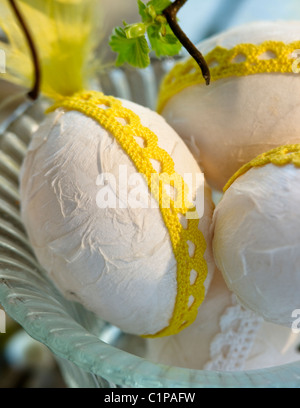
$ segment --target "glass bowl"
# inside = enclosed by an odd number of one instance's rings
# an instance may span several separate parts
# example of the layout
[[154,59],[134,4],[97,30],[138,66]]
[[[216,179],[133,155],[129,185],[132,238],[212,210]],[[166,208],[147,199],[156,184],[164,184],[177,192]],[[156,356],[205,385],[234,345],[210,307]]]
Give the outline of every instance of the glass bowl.
[[[28,334],[49,348],[57,360],[66,383],[69,387],[92,388],[113,388],[118,387],[139,388],[184,388],[271,387],[286,388],[299,387],[300,381],[300,362],[265,369],[231,372],[207,371],[181,368],[153,363],[144,358],[145,342],[142,338],[122,333],[119,329],[103,321],[78,304],[65,300],[49,280],[34,256],[20,217],[18,184],[19,170],[32,134],[36,130],[43,119],[47,101],[41,100],[35,103],[22,100],[8,112],[0,128],[0,302],[8,314],[23,327]],[[103,91],[108,94],[129,99],[154,109],[157,91],[161,77],[173,62],[168,60],[160,63],[153,63],[150,68],[142,71],[116,69],[102,75],[100,81]]]

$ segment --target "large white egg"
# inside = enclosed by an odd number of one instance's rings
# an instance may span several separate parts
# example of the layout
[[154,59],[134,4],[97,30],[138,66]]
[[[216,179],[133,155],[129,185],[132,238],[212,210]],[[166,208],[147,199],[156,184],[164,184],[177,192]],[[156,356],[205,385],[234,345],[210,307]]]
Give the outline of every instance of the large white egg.
[[[236,52],[234,58],[224,63],[224,68],[219,79],[213,80],[208,87],[203,83],[185,86],[188,76],[183,73],[179,74],[180,78],[175,77],[174,84],[177,79],[183,83],[182,89],[166,100],[159,110],[169,123],[185,141],[204,171],[207,181],[215,188],[221,190],[230,177],[245,163],[263,152],[284,144],[290,144],[299,142],[300,124],[300,78],[299,69],[294,65],[295,73],[292,72],[292,67],[300,56],[300,22],[257,22],[234,28],[201,42],[198,47],[205,57],[218,46],[230,50],[240,44],[249,44],[259,45],[267,41],[281,42],[288,44],[298,41],[298,45],[291,49],[287,66],[279,62],[275,72],[257,73],[250,75],[249,71],[257,66],[257,62],[253,59],[251,46],[243,53]],[[249,61],[245,73],[240,76],[234,74],[227,76],[226,71],[231,65],[243,63]],[[271,60],[276,57],[271,46],[259,56],[259,60]],[[166,88],[171,90],[174,85],[172,81]],[[216,62],[212,60],[211,70]],[[164,97],[162,89],[160,98]]]
[[[137,172],[135,165],[112,135],[93,119],[77,111],[58,109],[49,115],[32,139],[21,172],[21,207],[23,220],[36,256],[54,282],[67,298],[80,302],[88,309],[125,331],[139,335],[154,334],[168,326],[174,307],[178,287],[176,278],[177,264],[167,229],[158,206],[153,205],[153,198],[145,181]],[[158,145],[172,157],[177,174],[201,174],[199,167],[182,140],[160,115],[134,103],[123,100],[121,105],[138,115],[143,126],[151,130],[158,138]],[[213,208],[209,189],[205,186],[201,194],[204,205],[204,212],[197,225],[204,235],[207,245],[205,256],[208,272],[205,284],[207,288],[215,267],[212,255],[210,230]],[[193,200],[198,192],[194,182],[190,187]]]
[[253,167],[235,180],[225,193],[215,210],[213,221],[214,234],[213,241],[213,250],[217,266],[222,272],[228,287],[235,293],[242,304],[256,312],[267,321],[286,326],[291,329],[296,322],[297,312],[300,307],[300,219],[299,215],[300,201],[299,187],[300,183],[300,169],[292,164],[280,166],[270,163],[260,167]]
[[300,339],[300,333],[293,333],[291,329],[265,321],[257,314],[242,306],[236,301],[235,296],[228,288],[220,272],[216,271],[205,299],[194,323],[183,331],[173,336],[154,339],[147,339],[146,358],[156,363],[165,364],[184,368],[220,371],[235,371],[265,368],[299,361],[298,347]]

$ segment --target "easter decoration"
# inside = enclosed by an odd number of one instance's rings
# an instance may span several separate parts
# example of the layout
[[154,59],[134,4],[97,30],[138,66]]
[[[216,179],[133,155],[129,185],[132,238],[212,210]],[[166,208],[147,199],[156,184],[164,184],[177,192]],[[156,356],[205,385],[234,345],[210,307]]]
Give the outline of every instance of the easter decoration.
[[[20,173],[21,216],[36,256],[46,273],[65,297],[83,304],[87,309],[126,332],[151,337],[171,335],[184,329],[195,320],[199,307],[203,301],[215,268],[211,246],[211,224],[214,205],[211,199],[210,191],[202,177],[200,183],[187,183],[185,175],[203,175],[195,160],[182,140],[160,115],[132,102],[105,95],[97,89],[89,90],[90,84],[96,77],[98,60],[96,56],[98,15],[96,0],[61,1],[55,0],[49,2],[34,0],[16,2],[12,0],[0,6],[0,25],[8,37],[8,44],[1,43],[7,54],[9,80],[30,88],[33,62],[35,83],[28,97],[37,98],[40,93],[52,102],[44,121],[32,138]],[[169,32],[168,23],[159,19],[161,7],[170,2],[152,0],[143,12],[152,18],[155,11],[153,39],[161,37],[161,31],[166,30],[166,41],[174,45],[176,38]],[[126,53],[136,56],[145,45],[143,39],[132,39]],[[127,31],[132,35],[131,27],[126,27],[111,41],[120,42]],[[203,202],[203,214],[198,214],[197,198]],[[31,23],[26,30],[26,22]]]
[[[161,115],[130,101],[106,95],[97,88],[97,72],[101,64],[96,55],[99,19],[97,0],[10,1],[0,5],[0,26],[5,32],[9,41],[1,45],[7,54],[9,80],[29,88],[34,76],[34,84],[27,97],[37,99],[41,93],[51,104],[45,119],[31,140],[20,174],[21,214],[31,245],[46,274],[66,298],[80,303],[100,317],[126,332],[145,337],[148,348],[146,357],[153,361],[192,368],[212,370],[237,370],[281,364],[299,359],[295,349],[299,336],[291,336],[290,329],[278,324],[285,323],[286,313],[271,315],[270,303],[256,300],[268,285],[269,297],[278,296],[277,309],[287,310],[295,297],[290,286],[287,298],[278,295],[278,279],[284,291],[283,264],[276,262],[277,270],[259,269],[261,260],[251,245],[257,238],[255,228],[263,228],[263,222],[259,220],[261,201],[270,206],[270,222],[290,213],[285,231],[270,229],[273,238],[281,234],[283,242],[296,210],[297,200],[288,201],[297,181],[298,145],[290,145],[259,157],[241,169],[229,183],[229,187],[215,211],[210,189],[199,166],[199,161],[213,186],[220,188],[235,166],[226,173],[218,161],[222,146],[234,146],[239,135],[224,128],[224,138],[214,142],[215,162],[211,162],[204,147],[198,155],[198,134],[182,134],[180,124],[189,132],[186,113],[189,108],[195,116],[190,118],[193,131],[208,130],[201,140],[205,145],[216,130],[220,111],[213,97],[219,85],[231,88],[227,101],[236,101],[235,88],[240,87],[237,95],[241,98],[252,90],[257,102],[259,90],[269,100],[265,92],[279,74],[276,70],[284,59],[282,75],[290,88],[296,89],[294,77],[288,70],[289,55],[297,45],[297,23],[291,25],[289,34],[285,23],[255,25],[253,47],[236,48],[237,36],[228,33],[229,40],[216,47],[213,56],[221,55],[217,62],[220,69],[229,61],[236,75],[222,73],[218,79],[209,53],[214,48],[215,37],[203,43],[200,49],[208,53],[204,58],[180,29],[175,15],[186,1],[152,0],[145,4],[137,0],[142,22],[115,28],[110,40],[110,47],[118,53],[117,66],[127,62],[142,69],[150,63],[149,54],[151,50],[158,56],[177,54],[183,45],[192,57],[187,64],[179,62],[163,82],[159,99],[159,110],[180,133],[176,133]],[[211,109],[211,127],[203,121],[195,127],[198,110],[184,94],[196,89],[212,99],[205,108]],[[245,133],[236,162],[241,165],[255,150],[247,151],[252,141]],[[253,67],[263,52],[261,68],[250,73],[245,50],[254,49]],[[251,262],[254,252],[254,271],[240,269],[238,254],[245,254]],[[259,189],[252,179],[247,185],[247,176],[264,169],[270,172],[258,175],[262,187],[266,184],[269,189]],[[263,132],[260,142],[263,147],[296,142],[292,139],[265,141]],[[271,206],[273,175],[284,193],[274,198]],[[292,243],[297,239],[295,230],[286,249],[286,256],[296,260]],[[240,41],[245,44],[251,29],[241,29]],[[181,109],[169,108],[174,100],[183,96]],[[236,199],[235,190],[240,199],[248,202],[248,214]],[[234,50],[234,55],[221,60],[226,53],[221,46]],[[226,123],[233,126],[235,119],[242,125],[244,119],[231,117]],[[249,192],[257,190],[258,196],[255,207]],[[279,106],[268,105],[263,108],[273,114]],[[191,182],[187,176],[201,175],[200,182]],[[248,218],[250,223],[244,229],[237,223]],[[258,77],[260,82],[253,91],[251,80]],[[209,170],[208,165],[216,166],[220,174]],[[296,271],[291,269],[287,274],[292,281]],[[237,191],[244,182],[246,187],[242,194]],[[189,70],[174,75],[182,66]],[[249,105],[249,123],[254,114]],[[283,46],[278,38],[286,33]],[[262,241],[267,235],[260,231]],[[271,62],[269,72],[265,66]]]
[[217,206],[214,215],[214,233],[213,246],[216,263],[223,274],[228,286],[237,296],[241,304],[261,315],[267,321],[297,329],[297,318],[299,314],[299,297],[300,281],[299,264],[300,260],[299,239],[299,208],[300,202],[297,192],[299,188],[300,176],[300,144],[281,146],[260,155],[242,167],[225,186],[225,194]]
[[[260,315],[267,321],[292,328],[298,318],[300,278],[299,272],[298,201],[297,195],[299,176],[300,87],[299,66],[300,44],[299,37],[300,21],[253,23],[229,30],[203,42],[200,47],[205,53],[208,64],[215,64],[211,71],[212,84],[209,92],[203,92],[202,78],[195,86],[195,74],[190,72],[191,60],[176,66],[166,79],[162,87],[159,104],[165,116],[186,142],[190,141],[190,149],[196,153],[191,144],[198,146],[201,156],[204,172],[213,187],[224,188],[225,193],[214,213],[213,228],[213,250],[217,266],[222,273],[228,286],[236,295],[240,303]],[[199,127],[187,128],[193,117],[199,119]],[[182,79],[186,73],[190,86],[183,85]],[[179,102],[184,101],[184,110],[179,114]],[[210,123],[204,121],[210,117]]]
[[300,106],[299,101],[300,83],[296,68],[297,52],[300,48],[299,32],[300,28],[300,21],[270,21],[268,22],[254,22],[229,29],[201,42],[197,47],[201,50],[210,69],[211,83],[208,90],[202,77],[198,75],[196,62],[190,57],[178,62],[164,79],[160,91],[157,109],[184,140],[197,160],[205,174],[208,183],[220,192],[232,175],[243,165],[262,153],[284,144],[294,144],[299,142],[300,120]]
[[[299,83],[295,77],[295,50],[300,48],[298,32],[300,23],[280,22],[258,22],[227,31],[202,42],[199,46],[209,67],[201,69],[209,75],[200,75],[197,64],[202,65],[191,57],[177,63],[166,76],[161,87],[158,102],[158,110],[185,141],[202,167],[212,187],[221,190],[232,174],[243,164],[260,152],[283,143],[296,143],[299,126],[297,94]],[[216,271],[204,301],[193,324],[176,335],[147,340],[147,358],[155,362],[191,368],[215,370],[229,370],[254,369],[283,364],[298,360],[297,345],[300,337],[289,328],[281,326],[278,312],[276,320],[264,321],[265,315],[260,303],[255,306],[255,282],[251,282],[251,272],[246,280],[241,278],[247,272],[234,263],[240,245],[247,254],[247,245],[256,239],[255,231],[251,227],[252,219],[247,220],[242,203],[231,204],[234,198],[226,202],[226,209],[230,216],[222,213],[222,199],[215,212],[212,230],[214,234],[214,247],[217,265],[224,274],[225,282],[220,272]],[[273,279],[260,268],[254,276],[261,276],[261,281],[272,290],[277,284],[275,275]],[[248,296],[240,303],[239,291],[235,288],[240,282],[245,295],[249,288]],[[249,190],[249,212],[251,208],[250,193],[254,188],[259,193],[259,188],[253,181]],[[284,206],[279,198],[270,217],[275,217],[276,205]],[[244,228],[239,229],[239,220],[249,221]],[[273,314],[279,311],[281,295]],[[233,286],[230,278],[239,273]],[[246,302],[252,296],[252,303]],[[224,260],[227,264],[224,273]],[[253,268],[258,268],[254,261]],[[264,238],[269,234],[267,229]],[[279,283],[277,291],[282,287]]]

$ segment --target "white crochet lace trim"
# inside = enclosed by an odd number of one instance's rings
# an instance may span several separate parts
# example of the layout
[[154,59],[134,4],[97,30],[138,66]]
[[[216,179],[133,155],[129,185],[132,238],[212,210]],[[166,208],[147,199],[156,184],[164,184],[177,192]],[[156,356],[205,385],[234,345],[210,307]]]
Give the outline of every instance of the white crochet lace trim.
[[238,303],[234,294],[232,297],[232,306],[228,307],[220,319],[220,333],[217,334],[213,340],[210,347],[210,361],[205,364],[204,369],[222,371],[228,371],[243,370],[245,362],[247,359],[250,353],[258,331],[261,326],[263,319],[250,310],[247,310],[240,305]]

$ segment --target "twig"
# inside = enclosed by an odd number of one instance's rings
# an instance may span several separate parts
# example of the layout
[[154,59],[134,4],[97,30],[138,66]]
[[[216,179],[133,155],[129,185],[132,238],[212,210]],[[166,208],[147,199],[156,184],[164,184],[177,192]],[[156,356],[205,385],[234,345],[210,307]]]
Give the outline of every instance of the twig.
[[35,100],[38,98],[40,91],[40,84],[41,76],[38,57],[34,42],[28,28],[26,23],[17,5],[16,4],[15,0],[8,0],[14,12],[16,17],[18,20],[26,38],[31,54],[34,67],[34,74],[35,74],[33,87],[27,94],[30,99]]
[[207,86],[210,82],[210,71],[208,66],[202,54],[189,39],[186,35],[182,30],[177,21],[177,14],[181,7],[185,4],[187,0],[176,0],[164,10],[163,13],[167,20],[169,25],[173,32],[180,42],[188,52],[195,60],[198,64],[202,72],[203,77],[205,80]]

